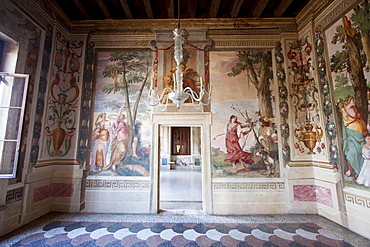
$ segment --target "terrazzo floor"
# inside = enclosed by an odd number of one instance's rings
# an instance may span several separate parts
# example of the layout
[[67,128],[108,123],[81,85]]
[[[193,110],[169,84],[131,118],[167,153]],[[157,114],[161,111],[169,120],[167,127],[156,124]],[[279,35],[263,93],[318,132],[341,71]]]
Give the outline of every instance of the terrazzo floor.
[[73,214],[51,213],[40,218],[1,238],[0,245],[4,247],[17,246],[31,247],[52,246],[125,246],[139,247],[150,246],[189,246],[193,247],[198,246],[229,247],[233,246],[242,247],[246,246],[271,247],[277,246],[296,247],[300,246],[319,247],[370,247],[370,241],[336,224],[317,215],[264,215],[220,216],[196,214],[180,214],[167,211],[156,215],[128,215],[106,214]]
[[231,246],[242,247],[250,246],[261,247],[273,247],[277,246],[296,247],[302,246],[317,247],[370,247],[370,240],[360,236],[337,224],[317,215],[239,215],[229,216],[205,215],[202,210],[201,191],[201,171],[185,170],[187,171],[170,170],[161,172],[160,197],[160,213],[155,215],[114,214],[50,213],[0,238],[0,246],[4,247],[17,246],[32,247],[55,246],[103,246],[107,247],[120,246],[140,247],[153,246],[165,247],[176,246],[194,247],[198,246],[227,247]]

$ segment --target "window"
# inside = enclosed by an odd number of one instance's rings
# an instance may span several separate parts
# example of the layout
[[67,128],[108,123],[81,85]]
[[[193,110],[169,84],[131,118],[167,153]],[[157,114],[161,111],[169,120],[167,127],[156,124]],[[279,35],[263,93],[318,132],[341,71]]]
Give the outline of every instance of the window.
[[14,178],[16,174],[22,129],[24,111],[26,100],[26,95],[29,76],[21,74],[16,74],[0,73],[0,160],[0,178]]
[[190,131],[190,127],[173,127],[171,128],[172,138],[172,143],[171,154],[174,155],[190,155]]

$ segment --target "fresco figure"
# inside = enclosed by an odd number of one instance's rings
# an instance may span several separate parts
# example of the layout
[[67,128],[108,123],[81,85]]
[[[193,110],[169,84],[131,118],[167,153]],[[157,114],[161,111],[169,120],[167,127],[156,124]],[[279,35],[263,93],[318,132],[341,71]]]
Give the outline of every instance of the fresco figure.
[[[163,88],[168,88],[172,90],[173,90],[174,86],[174,83],[171,76],[167,75],[162,78],[163,82]],[[166,104],[169,92],[166,92],[163,97],[162,100],[162,104]],[[168,102],[171,103],[172,101],[168,99]]]
[[50,153],[50,148],[52,141],[52,132],[51,132],[49,127],[47,127],[49,126],[45,127],[46,144],[47,150],[49,155],[52,156],[51,151]]
[[264,150],[262,150],[256,153],[256,156],[260,156],[262,158],[260,164],[266,165],[266,172],[262,174],[268,176],[273,174],[277,177],[277,171],[276,167],[278,160],[278,138],[276,129],[272,126],[274,122],[274,118],[263,117],[259,117],[259,123],[260,127],[257,134],[258,136],[258,142],[262,145]]
[[112,130],[115,135],[112,141],[112,147],[110,161],[109,165],[104,169],[108,169],[112,167],[112,170],[116,170],[117,165],[124,161],[127,155],[128,131],[128,127],[126,123],[125,122],[126,116],[122,113],[122,109],[126,107],[122,107],[119,111],[116,121],[113,123]]
[[100,172],[103,168],[107,166],[106,161],[107,154],[110,141],[110,134],[108,130],[109,123],[107,119],[106,118],[106,113],[100,113],[95,122],[95,128],[93,131],[93,152],[91,164],[90,169],[92,171],[96,171]]
[[[183,64],[180,64],[181,70],[183,74],[183,89],[187,88],[188,87],[190,88],[199,96],[200,89],[199,88],[197,85],[197,81],[199,80],[200,76],[195,70],[191,68],[187,68],[185,64],[181,63]],[[172,73],[174,73],[173,77],[175,77],[176,69],[176,68],[169,71]],[[189,103],[190,103],[192,99],[188,99],[184,102]]]
[[75,133],[76,129],[77,128],[71,128],[70,130],[66,132],[65,143],[65,149],[68,150],[70,149],[71,145],[71,140]]
[[364,158],[364,162],[360,172],[356,181],[357,184],[363,185],[367,187],[370,187],[370,135],[368,132],[365,137],[365,145],[363,145],[362,150],[362,157]]
[[260,118],[259,119],[259,123],[260,127],[258,131],[258,139],[264,148],[268,153],[270,157],[274,159],[275,161],[278,160],[278,140],[277,131],[271,126],[274,120],[272,118],[262,117]]
[[238,134],[239,132],[241,136],[244,134],[240,132],[240,128],[241,122],[238,121],[236,115],[230,115],[229,122],[226,126],[225,132],[218,135],[214,138],[214,140],[221,135],[225,135],[225,144],[228,154],[224,161],[231,162],[234,169],[234,173],[238,173],[238,170],[236,164],[240,162],[244,170],[249,171],[245,164],[253,164],[254,162],[252,158],[252,154],[248,152],[243,151],[239,143],[240,138]]
[[[112,130],[115,135],[112,141],[111,150],[111,155],[109,165],[104,168],[105,171],[111,167],[113,171],[117,171],[117,166],[123,162],[126,159],[128,151],[129,126],[125,123],[126,116],[121,111],[126,107],[121,107],[118,114],[116,121],[113,123]],[[139,158],[136,152],[137,146],[137,137],[135,136],[133,140],[132,147],[132,153],[133,151],[132,157]]]
[[355,105],[355,101],[353,96],[348,96],[343,103],[342,99],[338,102],[338,106],[342,115],[343,123],[343,150],[345,155],[348,162],[348,169],[345,175],[349,177],[353,174],[356,179],[360,172],[363,162],[363,158],[361,154],[364,141],[364,136],[367,132],[366,124],[363,120],[361,115],[358,111]]

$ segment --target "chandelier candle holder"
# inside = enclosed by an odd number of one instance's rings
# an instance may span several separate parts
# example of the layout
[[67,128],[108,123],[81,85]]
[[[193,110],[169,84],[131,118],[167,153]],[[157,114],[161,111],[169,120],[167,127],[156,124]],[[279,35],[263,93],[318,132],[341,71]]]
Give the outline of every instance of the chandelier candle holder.
[[162,111],[164,111],[167,107],[171,100],[175,104],[177,108],[180,108],[180,105],[184,104],[186,100],[190,98],[191,102],[196,109],[200,109],[202,105],[206,105],[210,104],[211,98],[211,89],[208,93],[204,88],[203,78],[200,76],[200,87],[199,94],[189,87],[183,88],[183,72],[181,68],[181,63],[184,57],[183,50],[183,45],[185,41],[186,31],[180,28],[180,6],[178,0],[178,24],[177,28],[173,30],[174,38],[174,59],[176,63],[176,70],[173,79],[174,85],[173,89],[168,87],[164,88],[160,94],[157,93],[154,87],[154,77],[152,80],[151,86],[149,90],[148,97],[148,104],[152,106],[160,105]]

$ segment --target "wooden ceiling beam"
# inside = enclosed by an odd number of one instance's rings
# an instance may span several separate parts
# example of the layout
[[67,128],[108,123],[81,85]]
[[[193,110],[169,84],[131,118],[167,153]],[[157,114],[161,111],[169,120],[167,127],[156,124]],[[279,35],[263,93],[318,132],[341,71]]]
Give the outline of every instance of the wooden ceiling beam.
[[277,17],[281,17],[292,2],[294,0],[281,0],[279,4],[275,10],[274,12],[274,16]]
[[121,5],[124,11],[127,18],[129,19],[133,19],[133,17],[129,6],[126,0],[120,0]]
[[153,19],[153,13],[151,5],[150,0],[146,0],[142,1],[144,2],[145,9],[148,19]]
[[194,18],[196,17],[197,5],[197,0],[189,0],[188,3],[188,10],[189,18]]
[[85,8],[84,7],[79,0],[73,0],[73,1],[78,8],[85,18],[85,19],[90,20],[92,20],[91,16],[89,14]]
[[231,10],[231,18],[237,18],[238,15],[240,11],[241,7],[243,4],[244,0],[235,0],[235,1]]
[[174,19],[175,17],[174,12],[175,14],[174,7],[175,9],[174,4],[174,0],[167,0],[166,3],[166,7],[168,15],[169,20],[170,19]]
[[112,19],[112,18],[108,10],[103,1],[104,0],[97,0],[97,2],[103,13],[107,19]]
[[259,18],[261,15],[266,6],[269,1],[270,0],[261,0],[257,1],[257,6],[255,6],[252,12],[253,17],[255,18]]
[[216,18],[217,16],[220,5],[221,0],[213,0],[211,1],[210,10],[210,18]]

